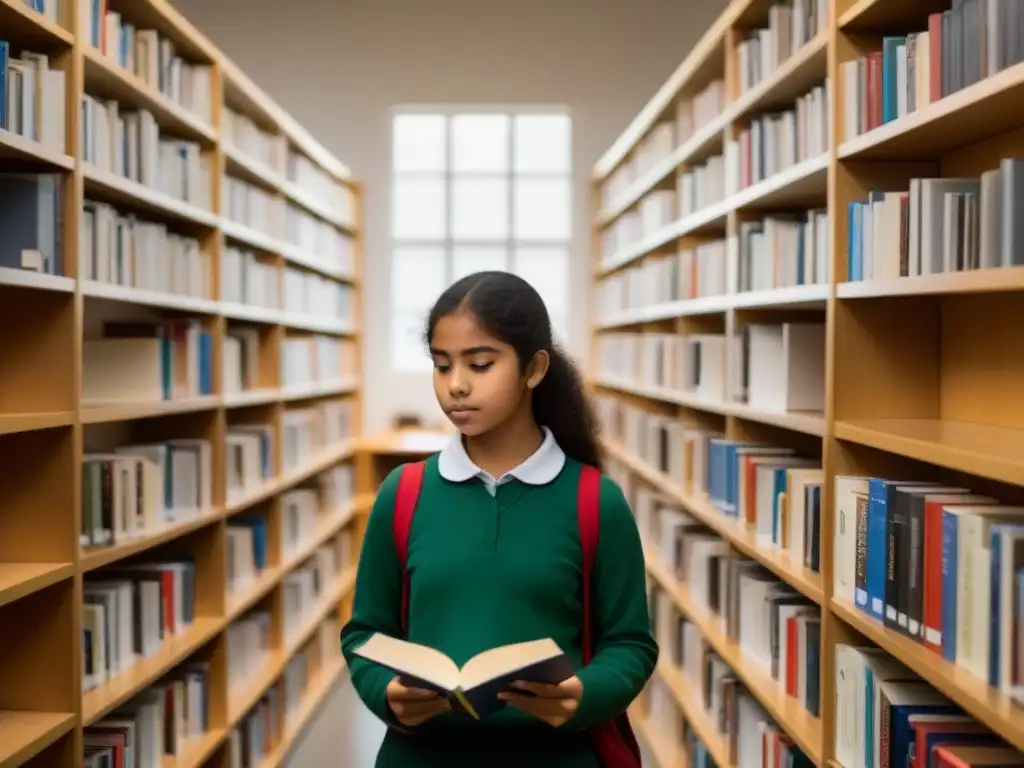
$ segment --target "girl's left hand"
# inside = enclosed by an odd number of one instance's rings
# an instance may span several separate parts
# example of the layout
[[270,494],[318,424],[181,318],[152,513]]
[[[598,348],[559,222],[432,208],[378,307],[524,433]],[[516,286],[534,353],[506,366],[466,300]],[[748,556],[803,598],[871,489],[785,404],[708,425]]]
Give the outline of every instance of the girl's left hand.
[[560,727],[570,720],[577,710],[583,693],[583,686],[578,677],[574,676],[556,685],[521,681],[513,683],[511,687],[526,691],[526,694],[511,692],[499,694],[499,698],[519,709],[530,714],[554,727]]

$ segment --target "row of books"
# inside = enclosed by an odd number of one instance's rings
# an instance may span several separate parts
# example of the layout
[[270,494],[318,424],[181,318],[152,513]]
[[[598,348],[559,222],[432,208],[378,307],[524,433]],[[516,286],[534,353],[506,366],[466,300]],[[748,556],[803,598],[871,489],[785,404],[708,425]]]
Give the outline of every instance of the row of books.
[[280,378],[282,385],[287,388],[318,384],[331,384],[344,381],[352,376],[357,369],[356,362],[357,348],[353,340],[324,335],[289,335],[281,342]]
[[354,310],[354,291],[352,286],[337,281],[314,272],[309,272],[288,266],[284,266],[282,282],[282,308],[287,312],[346,321],[351,320]]
[[270,659],[273,651],[272,628],[272,619],[270,611],[258,606],[229,624],[226,630],[228,697],[233,698],[250,686]]
[[322,599],[336,582],[342,571],[349,565],[348,550],[350,543],[348,531],[343,531],[336,539],[318,547],[305,562],[286,575],[282,583],[283,637],[285,645],[293,644]]
[[185,60],[176,50],[173,41],[156,30],[139,26],[115,10],[110,10],[104,0],[88,0],[82,5],[81,34],[87,43],[96,48],[106,57],[148,86],[191,113],[208,125],[212,123],[212,66]]
[[50,150],[62,154],[66,154],[66,129],[65,122],[66,76],[63,70],[52,68],[47,55],[24,50],[20,56],[14,56],[9,41],[0,38],[0,128],[39,144]]
[[1024,196],[1024,158],[1003,158],[998,166],[977,178],[911,178],[906,190],[871,190],[866,200],[849,202],[847,210],[847,280],[854,281],[928,275],[1015,266],[1024,263],[1024,222],[1016,213]]
[[768,26],[746,32],[746,37],[738,43],[736,54],[738,63],[739,89],[741,94],[753,89],[771,75],[817,35],[828,29],[828,0],[793,0],[793,2],[775,3],[768,10]]
[[82,149],[82,160],[96,170],[113,174],[204,210],[211,210],[212,164],[211,156],[203,153],[199,143],[163,136],[155,117],[147,110],[121,106],[116,101],[96,98],[87,94],[82,94],[80,138]]
[[598,346],[598,368],[606,382],[651,390],[663,390],[714,406],[729,403],[744,404],[755,410],[768,413],[821,413],[824,409],[825,326],[823,322],[755,323],[739,324],[730,334],[720,333],[665,334],[656,332],[643,334],[604,334]]
[[676,253],[654,254],[638,263],[605,277],[598,286],[597,308],[599,317],[611,319],[622,312],[701,297],[721,295],[727,292],[728,267],[729,263],[727,241],[723,239],[713,239],[692,247],[680,247]]
[[221,214],[228,219],[257,231],[271,238],[280,239],[283,233],[284,208],[281,199],[267,189],[240,178],[225,174],[221,187]]
[[254,121],[247,115],[226,106],[221,111],[221,136],[227,145],[283,176],[287,161],[287,143],[283,136],[272,133]]
[[821,157],[830,150],[830,86],[827,77],[825,82],[798,98],[792,108],[771,112],[753,118],[748,126],[739,131],[737,138],[726,143],[725,154],[726,185],[729,192],[738,191],[765,180],[802,162]]
[[279,682],[270,688],[231,731],[227,740],[228,764],[229,768],[258,768],[273,747],[282,737],[278,714],[281,708],[282,684]]
[[759,220],[741,221],[739,228],[735,292],[764,291],[806,285],[827,285],[829,280],[831,256],[828,213],[826,209],[814,209],[801,214],[771,215]]
[[235,515],[229,518],[226,529],[226,589],[229,596],[239,595],[252,585],[258,575],[262,573],[269,564],[267,519],[258,513],[248,515]]
[[82,642],[84,690],[91,690],[122,674],[140,661],[157,653],[167,639],[186,631],[193,624],[196,592],[196,569],[194,563],[185,558],[174,561],[119,564],[89,575],[83,587],[84,595]]
[[884,36],[880,50],[840,63],[844,108],[843,139],[849,140],[916,111],[949,95],[992,76],[1024,60],[1024,45],[1019,22],[1019,11],[1014,0],[954,0],[948,9],[927,15],[927,28],[904,35]]
[[83,217],[80,232],[80,261],[84,279],[118,285],[198,298],[210,298],[212,294],[211,268],[198,239],[169,230],[165,223],[149,220],[106,203],[87,199],[83,206]]
[[[830,87],[828,79],[797,99],[792,108],[774,111],[757,116],[732,139],[725,143],[724,154],[712,156],[704,162],[679,172],[676,191],[656,190],[645,196],[635,210],[625,212],[602,233],[602,246],[607,260],[615,261],[613,254],[629,248],[676,219],[696,213],[754,184],[761,182],[802,162],[823,157],[829,150],[829,117]],[[672,216],[673,207],[680,212]]]
[[221,251],[220,262],[221,271],[220,292],[222,301],[270,309],[281,309],[281,289],[278,266],[263,260],[251,251],[225,244]]
[[691,97],[682,97],[676,102],[674,120],[665,120],[654,125],[638,143],[636,148],[624,162],[613,172],[602,186],[603,205],[613,205],[629,190],[630,186],[671,156],[673,152],[721,114],[727,101],[724,80],[716,78]]
[[275,450],[274,431],[270,425],[242,424],[228,426],[226,438],[226,493],[229,503],[242,498],[256,491],[266,482],[274,477]]
[[865,615],[922,644],[927,649],[976,676],[1004,694],[1024,703],[1024,507],[1000,505],[997,499],[962,488],[936,483],[842,476],[835,479],[837,525],[834,549],[834,596],[860,609]]
[[355,420],[355,409],[352,401],[348,400],[320,401],[313,406],[285,411],[282,418],[282,471],[287,472],[299,469],[317,459],[324,451],[331,450],[352,437]]
[[213,394],[213,336],[200,319],[191,318],[164,318],[152,320],[120,321],[104,321],[98,334],[86,338],[83,343],[82,399],[93,404],[107,404],[113,402],[158,402]]
[[343,221],[352,222],[354,213],[354,196],[350,188],[336,179],[295,147],[289,146],[286,164],[286,177],[289,182],[303,191],[303,196],[314,200],[321,206],[337,214]]
[[210,728],[210,667],[206,661],[191,660],[178,666],[160,680],[102,719],[85,728],[83,768],[157,768],[187,752]]
[[836,722],[844,725],[835,729],[835,762],[843,768],[884,768],[900,766],[911,768],[971,768],[985,766],[1024,766],[1024,754],[1013,748],[934,689],[895,658],[876,648],[839,643],[835,646]]
[[208,441],[199,439],[180,439],[163,442],[125,445],[101,452],[87,449],[83,458],[82,473],[82,509],[79,545],[87,548],[117,545],[131,540],[153,535],[169,525],[181,523],[209,512],[212,506],[211,447]]
[[[284,229],[284,239],[318,261],[332,268],[350,272],[352,268],[352,257],[351,238],[329,223],[311,214],[290,202],[285,208]],[[338,209],[332,209],[336,214]]]

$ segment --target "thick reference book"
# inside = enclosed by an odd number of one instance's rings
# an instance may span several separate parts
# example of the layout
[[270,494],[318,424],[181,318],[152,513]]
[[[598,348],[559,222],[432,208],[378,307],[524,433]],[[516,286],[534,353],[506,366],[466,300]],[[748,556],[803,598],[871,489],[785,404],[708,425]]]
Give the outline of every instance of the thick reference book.
[[544,639],[497,647],[480,653],[470,659],[460,668],[444,653],[428,647],[376,633],[354,652],[358,655],[395,671],[403,685],[434,691],[447,698],[455,710],[479,720],[506,705],[497,695],[509,690],[512,683],[518,681],[557,684],[573,676],[576,671],[570,660],[553,639]]

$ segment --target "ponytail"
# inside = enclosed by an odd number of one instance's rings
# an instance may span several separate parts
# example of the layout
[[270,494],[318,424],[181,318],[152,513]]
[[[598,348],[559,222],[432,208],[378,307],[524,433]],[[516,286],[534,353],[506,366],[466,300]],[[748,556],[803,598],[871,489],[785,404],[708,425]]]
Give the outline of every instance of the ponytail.
[[584,464],[602,469],[601,453],[598,437],[598,423],[587,397],[577,368],[564,352],[553,344],[549,350],[550,362],[546,375],[533,392],[533,411],[536,422],[550,429],[557,443],[568,456]]
[[550,359],[548,372],[532,393],[533,415],[538,424],[548,428],[565,454],[586,465],[602,468],[597,421],[586,395],[578,370],[569,358],[554,342],[548,311],[537,291],[525,280],[509,272],[489,271],[469,275],[452,284],[437,300],[428,317],[425,337],[429,346],[437,321],[465,309],[469,311],[490,334],[513,348],[523,369],[541,351],[546,351]]

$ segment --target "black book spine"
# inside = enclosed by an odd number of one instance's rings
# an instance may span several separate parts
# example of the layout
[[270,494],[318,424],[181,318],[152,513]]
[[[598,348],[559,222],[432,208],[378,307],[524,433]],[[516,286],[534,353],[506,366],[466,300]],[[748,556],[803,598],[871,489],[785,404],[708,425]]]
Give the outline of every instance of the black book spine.
[[886,627],[894,630],[898,629],[899,583],[900,571],[900,564],[902,560],[900,545],[902,538],[900,531],[899,498],[901,494],[894,488],[890,487],[887,495],[886,512],[887,538],[885,596],[884,623]]
[[908,501],[909,512],[907,529],[908,547],[908,572],[905,580],[907,594],[905,607],[907,620],[905,626],[901,623],[900,630],[914,639],[920,639],[922,635],[923,603],[924,549],[924,518],[926,502],[926,495],[916,494],[911,496]]

